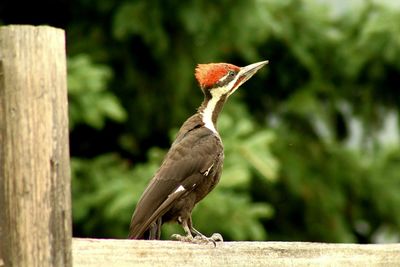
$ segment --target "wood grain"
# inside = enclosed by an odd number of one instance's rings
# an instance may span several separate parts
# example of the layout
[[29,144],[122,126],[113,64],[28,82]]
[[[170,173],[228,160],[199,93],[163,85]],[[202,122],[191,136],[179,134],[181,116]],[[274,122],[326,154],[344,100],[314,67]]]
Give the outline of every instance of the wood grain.
[[72,266],[71,247],[71,204],[68,129],[65,42],[64,30],[45,26],[21,26],[5,26],[0,28],[0,196],[1,253],[6,266]]
[[211,244],[200,245],[171,241],[120,240],[104,239],[87,239],[73,238],[73,258],[74,266],[91,267],[105,266],[110,267],[116,266],[120,267],[129,266],[220,266],[400,266],[400,244],[387,244],[383,245],[373,244],[364,245],[356,244],[338,244],[291,242],[230,242],[218,243],[216,247]]

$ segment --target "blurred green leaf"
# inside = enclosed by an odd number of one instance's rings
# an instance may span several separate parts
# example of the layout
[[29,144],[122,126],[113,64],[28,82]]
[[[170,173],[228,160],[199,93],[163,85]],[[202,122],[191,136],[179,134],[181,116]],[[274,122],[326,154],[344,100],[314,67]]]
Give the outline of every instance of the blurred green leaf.
[[112,76],[112,70],[106,66],[93,64],[88,55],[81,54],[68,59],[68,78],[69,100],[70,122],[70,128],[73,128],[76,124],[85,123],[95,128],[99,129],[103,127],[107,118],[115,121],[122,122],[126,119],[126,113],[119,101],[112,93],[107,91],[107,82]]

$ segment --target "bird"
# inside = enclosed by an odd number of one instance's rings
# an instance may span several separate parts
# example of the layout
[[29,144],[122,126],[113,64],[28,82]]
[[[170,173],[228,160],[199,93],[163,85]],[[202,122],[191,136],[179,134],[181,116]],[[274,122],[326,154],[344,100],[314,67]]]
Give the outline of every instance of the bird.
[[192,216],[192,211],[196,204],[204,198],[219,182],[223,167],[224,153],[222,141],[216,126],[218,116],[228,98],[244,83],[248,80],[260,69],[268,63],[268,61],[262,61],[242,67],[227,63],[218,63],[198,64],[195,70],[195,77],[204,95],[204,99],[197,112],[186,120],[179,130],[174,141],[158,169],[141,196],[137,204],[131,219],[128,239],[142,239],[159,240],[161,236],[161,226],[167,222],[176,222],[181,225],[186,235],[173,234],[172,238],[176,240],[194,243],[213,242],[223,241],[222,237],[218,232],[209,237],[205,236],[193,227]]

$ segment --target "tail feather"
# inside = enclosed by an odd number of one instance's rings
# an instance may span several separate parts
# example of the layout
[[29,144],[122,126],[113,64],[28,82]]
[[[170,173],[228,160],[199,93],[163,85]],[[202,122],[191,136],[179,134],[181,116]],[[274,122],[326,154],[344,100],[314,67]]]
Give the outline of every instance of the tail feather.
[[[159,239],[160,234],[161,230],[162,221],[161,217],[169,210],[176,200],[182,197],[186,192],[186,190],[176,190],[176,191],[168,196],[168,197],[148,218],[144,219],[144,214],[147,218],[147,214],[143,212],[145,211],[141,210],[139,205],[137,209],[133,215],[131,221],[129,239],[144,239],[145,233],[146,231],[150,231],[150,239]],[[158,236],[158,238],[155,237]]]
[[162,221],[160,217],[156,222],[155,222],[146,230],[140,235],[140,234],[134,231],[130,231],[128,238],[131,239],[153,240],[159,240],[161,235],[161,231]]

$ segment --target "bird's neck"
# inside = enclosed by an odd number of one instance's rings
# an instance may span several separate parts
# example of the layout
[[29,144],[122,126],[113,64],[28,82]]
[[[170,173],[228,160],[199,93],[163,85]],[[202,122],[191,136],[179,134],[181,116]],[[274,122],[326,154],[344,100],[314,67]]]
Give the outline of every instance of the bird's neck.
[[226,100],[227,95],[206,95],[203,102],[199,108],[198,111],[199,115],[200,114],[205,127],[206,127],[217,134],[216,126],[217,120],[220,113]]

